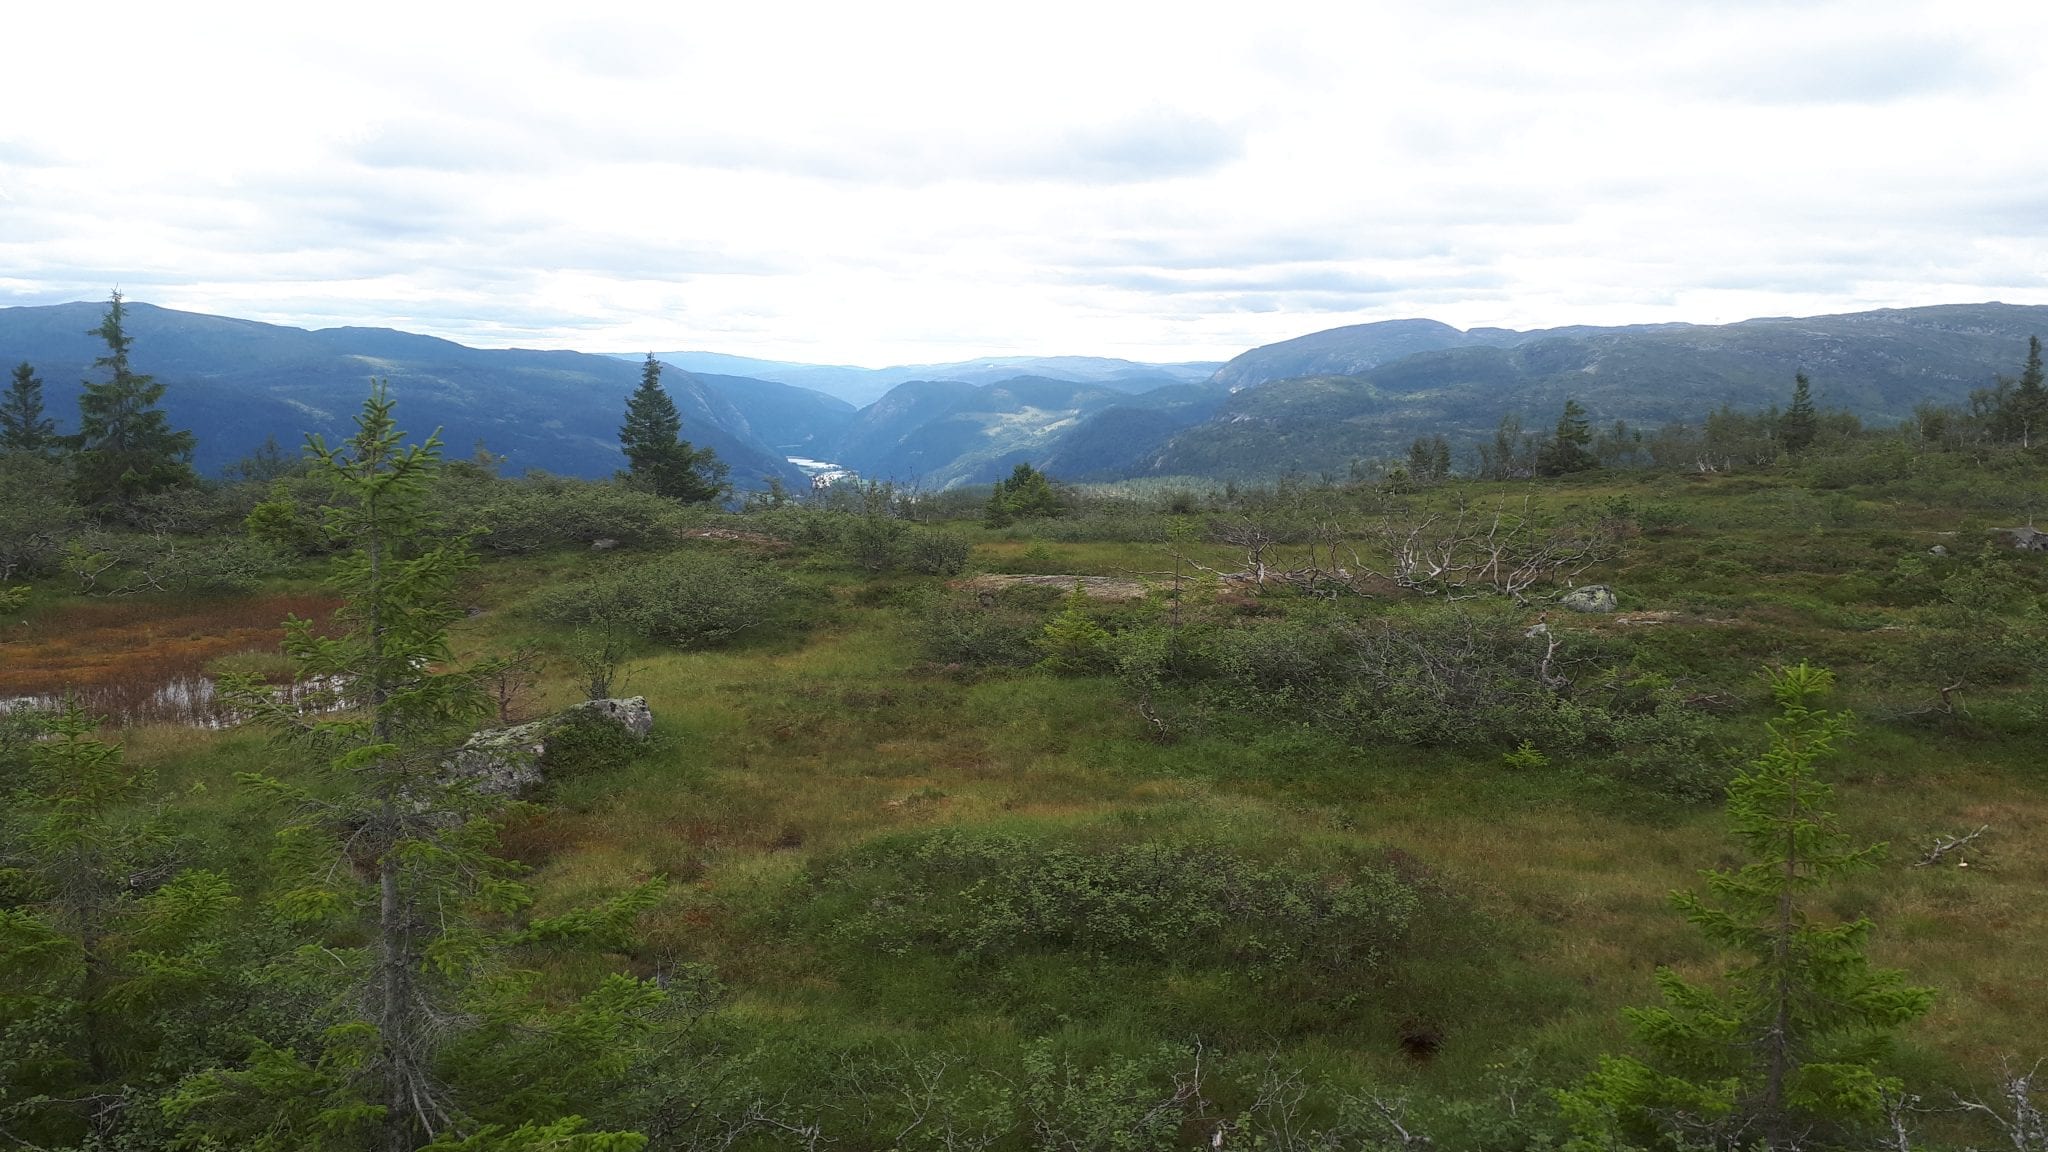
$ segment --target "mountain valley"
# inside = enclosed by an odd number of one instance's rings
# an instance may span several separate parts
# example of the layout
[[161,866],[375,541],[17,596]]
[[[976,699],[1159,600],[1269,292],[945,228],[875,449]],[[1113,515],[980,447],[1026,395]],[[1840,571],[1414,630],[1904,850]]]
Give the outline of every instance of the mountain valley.
[[[1921,401],[1957,404],[2017,364],[2029,335],[2048,329],[2048,307],[1984,303],[1710,325],[1579,326],[1524,332],[1405,319],[1330,329],[1250,350],[1226,363],[1147,364],[1090,357],[1003,358],[881,369],[808,365],[695,352],[663,354],[664,383],[676,400],[687,439],[717,452],[740,490],[806,482],[791,456],[838,464],[866,476],[929,489],[990,482],[1024,461],[1076,482],[1173,477],[1252,480],[1290,473],[1338,474],[1356,462],[1397,458],[1415,436],[1443,434],[1461,459],[1509,413],[1535,428],[1575,398],[1599,425],[1698,422],[1721,405],[1760,408],[1787,396],[1795,373],[1810,375],[1817,401],[1880,425],[1907,419]],[[437,338],[375,328],[300,329],[130,304],[138,367],[167,383],[166,407],[174,423],[198,432],[201,471],[216,472],[271,438],[290,446],[308,432],[334,437],[371,377],[386,379],[412,419],[463,451],[479,442],[513,469],[602,477],[623,465],[615,439],[622,402],[639,374],[633,358],[566,351],[472,348]],[[0,309],[0,359],[37,365],[61,422],[98,353],[90,330],[101,304]]]

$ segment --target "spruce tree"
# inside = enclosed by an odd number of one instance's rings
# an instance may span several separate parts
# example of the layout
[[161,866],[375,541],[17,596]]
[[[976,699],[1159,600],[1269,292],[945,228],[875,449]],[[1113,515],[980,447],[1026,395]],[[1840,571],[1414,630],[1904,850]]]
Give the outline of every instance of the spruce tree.
[[1795,374],[1795,392],[1789,407],[1779,418],[1778,429],[1781,442],[1788,453],[1799,454],[1811,446],[1818,433],[1817,413],[1811,397],[1810,382],[1807,376],[1803,372]]
[[196,441],[191,431],[173,430],[159,405],[165,388],[151,376],[133,371],[130,360],[133,338],[126,333],[123,297],[116,290],[100,326],[90,332],[106,342],[108,353],[96,359],[93,366],[109,373],[106,381],[86,381],[79,398],[80,428],[76,436],[75,483],[81,503],[94,507],[127,506],[137,497],[194,482],[191,460]]
[[1420,483],[1438,482],[1447,478],[1451,471],[1451,449],[1447,440],[1441,433],[1428,437],[1418,437],[1411,442],[1408,456],[1407,471],[1414,480]]
[[1065,600],[1063,611],[1049,620],[1033,644],[1043,655],[1039,667],[1055,672],[1081,674],[1098,670],[1106,660],[1111,636],[1089,613],[1089,602],[1083,587],[1078,582]]
[[2021,377],[2010,398],[2012,413],[2008,420],[2023,447],[2031,447],[2031,441],[2048,431],[2048,388],[2044,388],[2044,374],[2040,337],[2032,336],[2029,340],[2028,357]]
[[29,766],[0,822],[0,1013],[0,1130],[23,1147],[142,1147],[155,1118],[134,1088],[155,1078],[159,1055],[175,1063],[191,1054],[166,1051],[166,1018],[190,1010],[222,976],[212,947],[235,901],[225,878],[213,872],[169,868],[169,838],[144,807],[154,791],[151,775],[125,764],[121,748],[98,739],[99,720],[70,702],[29,749]]
[[724,494],[726,467],[710,449],[697,450],[680,437],[681,419],[674,403],[660,384],[661,364],[650,352],[643,365],[641,383],[629,398],[619,439],[629,463],[628,479],[651,492],[686,503],[699,503],[717,500]]
[[1523,432],[1520,417],[1514,413],[1505,413],[1496,430],[1492,444],[1481,443],[1477,446],[1481,474],[1491,479],[1504,480],[1527,477],[1534,469],[1534,449],[1531,437]]
[[[357,419],[358,434],[334,449],[315,436],[308,445],[314,471],[338,496],[327,527],[347,549],[330,583],[342,598],[337,635],[321,635],[306,620],[288,620],[285,647],[300,682],[327,685],[334,698],[308,715],[253,683],[238,686],[233,699],[326,765],[310,787],[258,775],[243,779],[289,804],[277,856],[298,879],[277,901],[278,911],[322,935],[325,948],[357,953],[347,964],[356,986],[340,1000],[350,1011],[327,1029],[328,1046],[312,1061],[296,1051],[262,1050],[247,1071],[218,1071],[187,1084],[177,1108],[198,1130],[237,1146],[290,1148],[371,1147],[387,1152],[409,1152],[473,1126],[471,1108],[440,1067],[450,1046],[512,1002],[500,996],[487,1011],[471,998],[496,958],[518,939],[486,928],[528,902],[512,864],[495,856],[494,804],[449,777],[443,765],[453,747],[489,712],[484,666],[455,666],[446,629],[463,615],[456,583],[474,564],[466,539],[443,532],[431,508],[431,484],[441,465],[439,436],[406,446],[384,387],[377,384]],[[573,923],[533,924],[527,932],[561,938],[616,925],[660,892],[656,882],[635,890],[602,913],[572,913]],[[559,1147],[635,1147],[635,1137],[588,1134]],[[236,1128],[252,1110],[264,1119],[260,1128]],[[493,1149],[530,1146],[504,1134]]]
[[1613,1149],[1786,1149],[1856,1144],[1856,1128],[1877,1118],[1887,1094],[1896,1098],[1902,1086],[1879,1071],[1895,1030],[1929,1010],[1933,992],[1907,984],[1899,971],[1871,967],[1863,949],[1873,925],[1867,918],[1834,924],[1815,917],[1821,891],[1838,877],[1874,867],[1883,846],[1850,847],[1829,806],[1833,789],[1818,778],[1817,766],[1849,732],[1849,715],[1821,710],[1816,701],[1833,685],[1830,672],[1800,664],[1772,675],[1771,687],[1779,709],[1767,751],[1728,785],[1727,813],[1748,861],[1733,869],[1706,872],[1707,894],[1675,893],[1673,903],[1708,939],[1738,957],[1717,988],[1689,983],[1667,968],[1657,974],[1666,1005],[1626,1012],[1647,1058],[1609,1056],[1583,1085],[1559,1097],[1575,1132],[1572,1152],[1606,1152]]
[[1556,476],[1587,470],[1598,466],[1597,458],[1589,451],[1592,434],[1584,407],[1574,399],[1567,399],[1552,436],[1539,455],[1538,466],[1542,474]]
[[[502,903],[502,872],[479,850],[482,830],[452,806],[438,775],[435,751],[488,710],[480,682],[468,670],[451,670],[446,628],[462,614],[455,600],[456,580],[473,565],[465,541],[437,531],[428,506],[429,486],[441,460],[438,435],[408,446],[392,415],[393,403],[379,381],[357,419],[357,435],[333,450],[316,436],[308,447],[316,472],[341,498],[329,514],[329,529],[350,548],[330,582],[343,599],[337,636],[321,636],[304,620],[288,621],[285,646],[300,681],[333,685],[341,710],[307,721],[258,692],[244,705],[331,756],[328,786],[304,793],[273,780],[251,780],[296,802],[281,836],[288,855],[303,865],[304,881],[283,900],[283,909],[307,921],[363,925],[370,939],[360,1003],[374,1043],[368,1061],[375,1085],[363,1105],[378,1108],[376,1148],[406,1152],[421,1145],[445,1109],[431,1074],[438,987],[425,960],[448,921],[424,911],[437,902],[468,910],[477,900]],[[354,857],[371,882],[359,886],[331,866],[335,855]]]
[[53,452],[60,444],[53,422],[45,417],[42,395],[43,382],[36,375],[32,364],[24,362],[14,368],[5,398],[0,398],[0,453],[15,452],[43,455]]
[[1016,519],[1054,517],[1063,511],[1061,500],[1050,479],[1027,462],[1020,462],[1014,466],[1011,475],[994,485],[984,515],[984,523],[991,527],[1005,526]]

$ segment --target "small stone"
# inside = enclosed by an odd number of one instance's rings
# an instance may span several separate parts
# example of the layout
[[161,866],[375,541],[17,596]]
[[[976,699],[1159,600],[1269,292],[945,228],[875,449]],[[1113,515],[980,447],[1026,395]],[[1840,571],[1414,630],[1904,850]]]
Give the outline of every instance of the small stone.
[[596,551],[609,551],[618,547],[619,541],[613,538],[601,538],[591,542],[590,549]]
[[1592,584],[1573,589],[1560,598],[1559,603],[1563,608],[1582,613],[1606,613],[1614,611],[1617,606],[1617,598],[1611,587],[1603,584]]
[[1936,544],[1929,549],[1929,554],[1936,556],[1947,556],[1949,553],[1945,546],[1940,544]]

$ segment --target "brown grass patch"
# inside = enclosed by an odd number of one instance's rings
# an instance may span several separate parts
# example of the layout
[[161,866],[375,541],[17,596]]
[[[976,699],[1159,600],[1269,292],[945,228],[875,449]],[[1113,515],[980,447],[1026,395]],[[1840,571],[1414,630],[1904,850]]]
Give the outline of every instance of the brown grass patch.
[[197,601],[173,601],[157,598],[71,602],[37,615],[0,641],[0,698],[74,696],[89,710],[127,722],[191,721],[209,662],[245,651],[275,651],[283,639],[283,620],[289,615],[314,620],[316,628],[326,628],[339,601],[324,595],[269,595],[253,597]]

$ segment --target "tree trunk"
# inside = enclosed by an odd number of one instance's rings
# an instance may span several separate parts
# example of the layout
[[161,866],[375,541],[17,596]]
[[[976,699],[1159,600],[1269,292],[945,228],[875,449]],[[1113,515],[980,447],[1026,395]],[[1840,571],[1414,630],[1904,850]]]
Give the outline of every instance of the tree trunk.
[[1775,971],[1773,1018],[1767,1039],[1766,1074],[1761,1110],[1768,1147],[1779,1147],[1785,1128],[1784,1102],[1786,1083],[1792,1070],[1791,1005],[1791,947],[1795,913],[1793,898],[1798,866],[1797,834],[1799,794],[1795,781],[1787,794],[1787,820],[1782,888],[1778,897],[1778,917],[1772,955]]
[[398,813],[395,796],[387,792],[380,821],[385,825],[381,839],[385,848],[379,859],[380,883],[379,924],[380,953],[377,979],[379,992],[378,1023],[385,1075],[384,1152],[411,1152],[417,1145],[416,1107],[413,1102],[415,1074],[410,999],[411,956],[409,915],[403,897],[395,832]]

